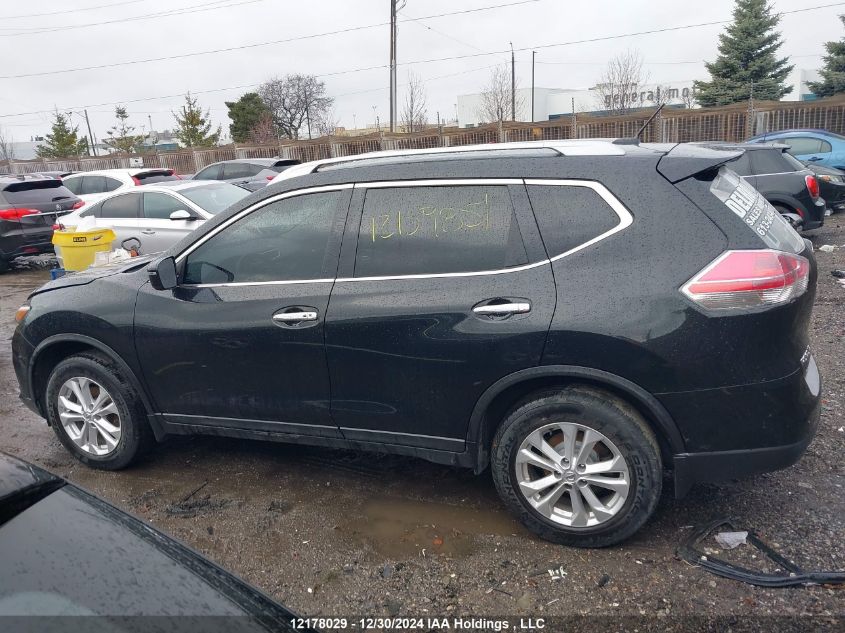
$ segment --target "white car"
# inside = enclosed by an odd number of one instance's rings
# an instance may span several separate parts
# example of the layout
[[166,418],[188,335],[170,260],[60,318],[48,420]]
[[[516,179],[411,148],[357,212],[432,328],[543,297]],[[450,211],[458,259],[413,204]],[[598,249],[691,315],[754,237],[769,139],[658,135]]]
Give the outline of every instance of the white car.
[[100,200],[115,192],[133,188],[139,185],[151,184],[160,182],[181,180],[172,169],[146,168],[135,168],[133,169],[110,169],[76,173],[66,176],[62,180],[62,184],[81,199],[88,205]]
[[[204,222],[251,193],[235,185],[213,181],[177,180],[134,188],[130,191],[109,194],[106,198],[59,218],[61,228],[75,227],[83,218],[95,216],[98,227],[110,227],[117,233],[111,249],[120,248],[123,241],[129,238],[137,238],[141,244],[141,252],[146,254],[166,250]],[[57,255],[61,263],[60,250],[57,246]]]

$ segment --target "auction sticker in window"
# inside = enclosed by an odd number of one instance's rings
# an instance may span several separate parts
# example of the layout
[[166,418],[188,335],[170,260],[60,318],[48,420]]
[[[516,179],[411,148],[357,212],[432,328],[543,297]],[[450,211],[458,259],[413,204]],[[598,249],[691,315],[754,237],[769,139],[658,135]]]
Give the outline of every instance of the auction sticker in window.
[[803,240],[793,228],[767,200],[751,185],[727,167],[722,167],[710,188],[711,192],[739,217],[773,249],[797,253],[804,249]]

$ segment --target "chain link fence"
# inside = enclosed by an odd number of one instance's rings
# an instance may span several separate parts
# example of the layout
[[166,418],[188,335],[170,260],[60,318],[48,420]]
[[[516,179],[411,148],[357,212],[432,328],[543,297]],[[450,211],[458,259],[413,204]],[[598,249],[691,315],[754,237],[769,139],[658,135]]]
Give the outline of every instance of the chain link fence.
[[[430,129],[414,134],[391,134],[376,132],[366,136],[331,136],[312,140],[284,141],[269,145],[255,146],[232,145],[208,149],[188,149],[139,155],[145,168],[170,168],[181,174],[193,173],[214,162],[241,158],[280,157],[305,161],[354,155],[374,151],[452,147],[473,144],[599,138],[634,137],[645,124],[641,141],[671,143],[701,141],[718,141],[739,142],[758,134],[794,128],[818,128],[845,135],[845,95],[808,102],[748,102],[719,108],[697,109],[666,108],[647,124],[655,109],[644,110],[622,116],[568,115],[538,123],[500,123],[471,128]],[[45,160],[0,162],[9,173],[18,174],[46,171],[84,171],[130,167],[130,156],[82,157],[75,160]]]

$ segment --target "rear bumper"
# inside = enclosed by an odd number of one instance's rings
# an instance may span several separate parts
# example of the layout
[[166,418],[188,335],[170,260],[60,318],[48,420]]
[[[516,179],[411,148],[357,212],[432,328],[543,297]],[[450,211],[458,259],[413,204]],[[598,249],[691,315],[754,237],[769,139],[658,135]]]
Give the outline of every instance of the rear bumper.
[[810,354],[800,370],[780,380],[728,388],[659,396],[680,427],[689,452],[673,456],[676,497],[681,497],[696,483],[713,483],[785,468],[798,461],[816,433],[821,411],[821,380],[814,358]]

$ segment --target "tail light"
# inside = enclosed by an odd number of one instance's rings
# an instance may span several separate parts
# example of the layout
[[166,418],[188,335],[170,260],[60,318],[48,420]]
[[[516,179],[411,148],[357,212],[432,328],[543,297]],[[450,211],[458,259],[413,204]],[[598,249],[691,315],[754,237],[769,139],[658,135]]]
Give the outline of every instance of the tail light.
[[269,175],[271,176],[266,176],[266,180],[271,181],[272,181],[275,176]]
[[800,296],[807,290],[811,263],[802,256],[769,249],[726,251],[683,286],[682,291],[687,297],[704,308],[715,310],[756,308],[780,305]]
[[142,185],[141,184],[140,180],[137,177],[133,176],[132,175],[132,180],[136,186]]
[[56,223],[52,225],[52,230],[55,231],[59,231],[63,229],[63,227],[61,224],[57,223]]
[[72,207],[73,211],[83,207],[86,203],[82,200],[78,200]]
[[820,193],[819,185],[817,180],[815,176],[811,175],[805,175],[805,182],[808,190],[812,198],[815,199],[819,197]]
[[40,212],[34,209],[16,208],[9,209],[4,209],[0,210],[0,219],[5,220],[19,220],[23,217],[28,215],[39,214]]

